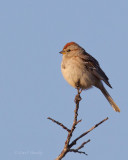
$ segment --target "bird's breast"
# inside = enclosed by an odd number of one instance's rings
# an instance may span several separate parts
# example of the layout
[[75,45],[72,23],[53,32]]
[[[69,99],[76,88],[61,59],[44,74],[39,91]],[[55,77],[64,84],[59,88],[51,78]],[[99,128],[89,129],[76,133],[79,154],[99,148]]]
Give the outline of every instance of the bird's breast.
[[83,65],[78,61],[75,60],[77,59],[71,59],[69,60],[64,61],[64,59],[61,64],[61,70],[65,80],[72,86],[73,86],[75,89],[77,84],[79,81],[79,84],[82,89],[86,89],[91,87],[92,83],[91,80],[92,78],[90,74],[87,70],[84,65]]

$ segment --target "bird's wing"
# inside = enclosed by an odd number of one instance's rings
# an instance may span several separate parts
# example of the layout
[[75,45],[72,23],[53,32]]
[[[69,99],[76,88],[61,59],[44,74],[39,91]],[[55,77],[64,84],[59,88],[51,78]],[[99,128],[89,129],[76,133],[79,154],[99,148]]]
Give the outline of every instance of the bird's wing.
[[99,64],[97,60],[89,54],[86,52],[83,53],[79,55],[81,56],[79,56],[84,62],[85,66],[88,70],[92,72],[92,74],[94,74],[98,79],[103,80],[111,89],[112,87],[109,82],[108,80],[110,80],[108,78],[102,69],[101,69]]

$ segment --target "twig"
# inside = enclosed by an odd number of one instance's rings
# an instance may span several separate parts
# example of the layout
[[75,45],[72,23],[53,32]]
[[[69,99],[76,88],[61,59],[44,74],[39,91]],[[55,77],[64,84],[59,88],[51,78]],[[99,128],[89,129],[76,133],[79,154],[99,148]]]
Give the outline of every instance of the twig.
[[106,118],[91,128],[87,131],[82,134],[74,140],[72,142],[70,145],[70,147],[71,147],[76,144],[76,143],[79,139],[83,137],[87,134],[94,129],[107,120],[108,120],[108,117]]
[[78,150],[79,150],[84,147],[84,145],[90,142],[90,139],[88,140],[87,141],[82,143],[77,149]]
[[46,119],[48,119],[57,124],[61,126],[61,127],[69,132],[72,130],[69,129],[61,123],[49,117]]
[[82,151],[78,151],[77,149],[70,149],[69,152],[79,153],[82,154],[89,155],[87,154],[86,153]]
[[77,124],[81,122],[82,120],[83,119],[79,120],[78,119]]
[[68,151],[78,153],[82,153],[86,155],[89,155],[85,153],[86,152],[80,151],[79,150],[84,147],[84,145],[88,143],[89,141],[90,143],[90,139],[88,140],[87,141],[82,143],[77,149],[71,149]]

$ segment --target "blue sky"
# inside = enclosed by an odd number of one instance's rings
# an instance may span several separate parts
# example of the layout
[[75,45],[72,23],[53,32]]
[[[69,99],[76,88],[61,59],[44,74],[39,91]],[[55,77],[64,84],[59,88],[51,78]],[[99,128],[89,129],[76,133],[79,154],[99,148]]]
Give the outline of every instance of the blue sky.
[[74,110],[74,99],[76,92],[64,79],[61,73],[60,66],[62,57],[59,53],[67,42],[74,41],[81,45],[88,52],[98,60],[102,68],[109,78],[113,89],[108,88],[105,84],[107,90],[121,109],[121,114],[114,112],[112,108],[98,89],[94,88],[82,93],[82,100],[80,104],[79,119],[83,120],[78,126],[73,136],[73,140],[77,136],[91,127],[96,123],[109,116],[109,120],[81,140],[77,145],[79,145],[84,141],[91,138],[91,142],[82,150],[88,153],[88,157],[82,155],[71,153],[64,158],[66,160],[72,159],[76,160],[79,159],[84,160],[85,158],[89,160],[100,159],[108,160],[109,159],[127,159],[128,139],[127,137],[128,133],[127,120],[128,122],[128,101],[127,94],[128,73],[127,69],[128,49],[128,1],[124,0],[78,0],[66,0],[62,1],[58,0],[51,1],[37,0],[24,0],[20,1],[16,0],[6,0],[0,2],[0,92],[0,124],[1,128],[0,137],[0,159],[7,160],[23,160],[27,159],[34,160],[49,160],[53,159],[59,154],[63,147],[67,134],[63,129],[49,121],[47,117],[52,117],[70,127],[72,123]]

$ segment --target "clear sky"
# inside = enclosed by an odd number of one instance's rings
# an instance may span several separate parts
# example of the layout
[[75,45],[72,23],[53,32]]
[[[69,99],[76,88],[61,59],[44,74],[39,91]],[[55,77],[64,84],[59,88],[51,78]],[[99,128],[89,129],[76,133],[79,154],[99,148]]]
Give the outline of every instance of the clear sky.
[[102,68],[109,78],[113,89],[111,89],[105,85],[107,90],[121,109],[121,113],[116,113],[98,89],[94,88],[82,93],[82,100],[80,104],[79,119],[83,120],[78,126],[73,136],[73,140],[77,136],[91,127],[95,124],[108,116],[109,120],[93,131],[81,140],[77,145],[79,145],[84,141],[91,139],[91,142],[82,150],[88,153],[88,157],[79,154],[71,153],[66,156],[64,160],[77,159],[85,160],[116,159],[116,160],[127,159],[128,155],[128,94],[127,90],[128,76],[128,15],[128,0],[122,0],[62,0],[64,1],[56,0],[5,0],[0,2],[0,129],[0,159],[5,160],[53,160],[59,154],[63,147],[67,135],[66,131],[62,129],[58,126],[47,120],[49,116],[61,122],[70,127],[72,123],[74,110],[74,99],[76,92],[63,78],[61,73],[60,66],[62,57],[59,53],[67,42],[74,41],[81,45],[88,52],[98,60]]

